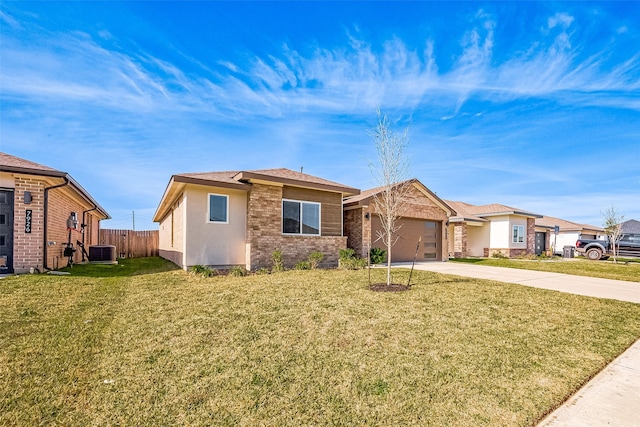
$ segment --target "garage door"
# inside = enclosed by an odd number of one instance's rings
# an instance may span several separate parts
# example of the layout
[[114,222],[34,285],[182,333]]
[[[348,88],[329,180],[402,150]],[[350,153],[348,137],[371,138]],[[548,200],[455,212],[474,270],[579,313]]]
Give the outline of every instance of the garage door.
[[[415,256],[417,261],[432,261],[441,260],[441,246],[442,242],[441,235],[441,222],[427,221],[416,219],[401,218],[400,221],[401,226],[398,232],[399,237],[396,244],[392,248],[392,252],[391,256],[392,262],[412,262]],[[381,228],[379,217],[374,215],[372,225],[372,246],[386,249],[381,239],[378,240],[378,232]],[[417,245],[420,238],[420,246]]]

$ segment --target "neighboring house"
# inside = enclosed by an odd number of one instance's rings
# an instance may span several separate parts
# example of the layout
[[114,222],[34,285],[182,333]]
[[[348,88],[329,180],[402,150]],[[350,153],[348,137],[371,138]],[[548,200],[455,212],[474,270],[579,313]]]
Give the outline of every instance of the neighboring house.
[[[417,261],[443,261],[448,260],[448,240],[447,225],[449,216],[457,214],[452,208],[416,179],[405,182],[409,186],[407,206],[398,220],[400,227],[398,231],[397,242],[392,246],[391,257],[392,262],[403,262],[412,261],[417,254]],[[375,204],[375,195],[381,193],[383,187],[363,191],[361,194],[346,198],[344,202],[344,215],[345,233],[348,237],[347,246],[355,250],[357,256],[366,257],[370,247],[386,248],[383,241],[379,237],[381,226],[378,209]],[[418,248],[418,238],[423,237]]]
[[[64,255],[64,249],[70,241],[76,249],[78,240],[86,246],[98,244],[100,221],[111,218],[106,211],[67,173],[4,153],[0,153],[0,273],[40,271],[66,266],[68,259]],[[74,262],[78,262],[82,257],[81,252],[77,250],[73,256]]]
[[273,265],[271,259],[274,251],[282,250],[284,263],[289,266],[306,259],[314,251],[323,252],[325,266],[337,266],[339,250],[346,248],[347,238],[343,235],[342,212],[342,197],[358,194],[360,190],[310,175],[286,169],[269,169],[265,170],[173,174],[152,220],[159,223],[159,254],[184,269],[197,264],[221,268],[240,265],[250,270]]
[[482,205],[478,206],[458,201],[444,201],[456,211],[457,215],[450,218],[449,223],[449,234],[453,237],[449,238],[449,255],[456,258],[473,257],[488,257],[498,253],[508,257],[512,257],[535,253],[535,219],[543,217],[540,215],[500,204]]
[[640,235],[640,221],[638,221],[634,219],[630,219],[622,223],[621,229],[621,233],[624,234],[631,234]]
[[[535,253],[538,255],[548,250],[555,254],[562,255],[564,246],[570,246],[575,247],[575,244],[578,239],[598,239],[603,238],[603,229],[599,227],[584,224],[580,224],[558,218],[547,216],[543,216],[535,220],[536,230],[536,249]],[[555,232],[557,226],[558,233]]]

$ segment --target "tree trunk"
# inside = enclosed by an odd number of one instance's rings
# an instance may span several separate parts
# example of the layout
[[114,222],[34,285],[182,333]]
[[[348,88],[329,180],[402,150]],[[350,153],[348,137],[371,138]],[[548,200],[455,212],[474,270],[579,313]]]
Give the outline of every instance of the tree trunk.
[[391,253],[392,241],[392,237],[391,233],[387,233],[387,281],[387,285],[391,285]]

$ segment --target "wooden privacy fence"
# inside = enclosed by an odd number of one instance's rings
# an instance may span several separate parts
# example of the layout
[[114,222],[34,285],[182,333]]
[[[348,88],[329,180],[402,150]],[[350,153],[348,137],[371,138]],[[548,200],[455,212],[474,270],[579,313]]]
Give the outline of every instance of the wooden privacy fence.
[[159,232],[155,230],[140,231],[109,229],[100,229],[99,236],[100,245],[112,245],[116,247],[116,256],[120,258],[133,258],[155,256],[159,256]]

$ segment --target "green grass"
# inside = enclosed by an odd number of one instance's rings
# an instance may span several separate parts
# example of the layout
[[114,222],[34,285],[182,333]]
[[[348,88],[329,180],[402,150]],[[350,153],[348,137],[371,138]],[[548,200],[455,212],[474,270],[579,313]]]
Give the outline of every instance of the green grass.
[[451,262],[457,262],[472,263],[476,265],[481,265],[514,268],[576,275],[628,281],[640,282],[640,263],[631,261],[625,264],[624,262],[613,263],[612,261],[592,261],[584,259],[573,259],[565,260],[561,258],[543,259],[538,260],[518,259],[486,258],[466,258],[462,259],[450,259]]
[[[156,425],[283,426],[314,425],[531,426],[640,337],[640,305],[590,298],[515,285],[415,271],[412,290],[400,293],[375,293],[368,290],[366,271],[290,271],[271,275],[200,277],[185,273],[158,259],[130,260],[123,266],[74,266],[70,276],[30,275],[0,279],[0,425]],[[405,281],[409,271],[396,270],[396,279]],[[381,280],[384,270],[372,270],[373,280]],[[148,273],[137,274],[139,262]]]

